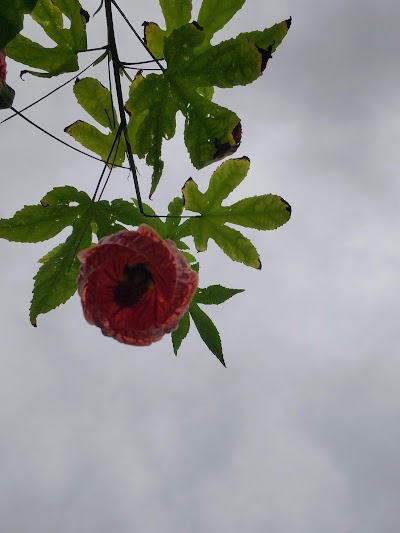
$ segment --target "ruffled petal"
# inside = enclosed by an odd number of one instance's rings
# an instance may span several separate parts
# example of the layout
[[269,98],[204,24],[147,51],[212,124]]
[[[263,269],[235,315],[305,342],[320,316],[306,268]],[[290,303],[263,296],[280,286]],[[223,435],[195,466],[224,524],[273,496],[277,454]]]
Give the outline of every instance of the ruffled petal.
[[6,81],[6,72],[7,74],[6,65],[6,61],[5,59],[6,55],[4,50],[0,51],[0,81]]
[[[101,239],[97,245],[78,254],[81,265],[77,282],[85,318],[89,323],[100,327],[104,335],[110,336],[123,343],[140,346],[148,345],[161,339],[164,334],[169,333],[178,327],[181,318],[188,308],[197,288],[198,276],[191,268],[172,240],[164,240],[149,226],[142,224],[137,231],[123,231]],[[142,284],[138,289],[134,282],[126,277],[129,272],[141,272],[138,278]],[[115,296],[122,291],[127,296],[126,301]]]

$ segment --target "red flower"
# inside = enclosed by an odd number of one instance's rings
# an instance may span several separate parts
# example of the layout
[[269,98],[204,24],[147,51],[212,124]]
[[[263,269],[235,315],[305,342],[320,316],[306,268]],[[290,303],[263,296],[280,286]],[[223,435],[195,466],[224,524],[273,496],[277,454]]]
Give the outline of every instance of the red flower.
[[196,272],[190,268],[185,258],[173,241],[161,239],[155,231],[145,224],[141,224],[137,231],[122,231],[102,239],[93,247],[78,253],[78,257],[81,263],[78,279],[78,291],[81,297],[84,314],[88,322],[101,328],[104,335],[110,336],[123,343],[139,346],[145,346],[161,339],[163,335],[176,329],[181,318],[187,310],[197,288],[198,277]]
[[6,78],[6,63],[5,59],[6,55],[4,49],[2,52],[0,49],[0,83],[3,82],[5,82]]

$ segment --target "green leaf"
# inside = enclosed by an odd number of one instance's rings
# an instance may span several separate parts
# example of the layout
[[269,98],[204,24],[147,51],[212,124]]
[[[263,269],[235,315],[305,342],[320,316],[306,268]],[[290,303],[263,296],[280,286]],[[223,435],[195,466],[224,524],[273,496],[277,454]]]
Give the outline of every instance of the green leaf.
[[[44,71],[46,72],[23,71],[41,77],[51,77],[62,73],[75,71],[79,69],[77,53],[87,49],[85,21],[81,14],[82,8],[78,0],[39,0],[30,16],[42,27],[45,32],[57,45],[52,48],[44,47],[19,34],[7,46],[6,50],[8,55],[16,61]],[[63,16],[69,19],[70,27],[64,28]]]
[[35,7],[37,0],[1,0],[0,5],[0,50],[3,50],[9,42],[15,38],[18,33],[22,30],[24,15],[30,13]]
[[[177,110],[181,111],[185,119],[184,139],[193,165],[199,169],[235,152],[241,142],[241,126],[239,117],[232,111],[211,101],[214,86],[224,88],[248,84],[260,77],[273,46],[265,50],[251,40],[264,44],[266,36],[258,36],[248,33],[212,46],[207,41],[209,34],[223,26],[242,5],[243,1],[232,0],[227,8],[224,2],[205,1],[202,6],[200,20],[208,25],[208,30],[203,30],[195,23],[185,24],[166,35],[154,24],[147,24],[145,32],[152,51],[161,54],[161,48],[168,66],[161,75],[151,74],[145,78],[140,74],[132,83],[126,107],[130,115],[128,130],[133,151],[154,168],[152,179],[151,194],[155,191],[163,172],[162,149],[163,140],[174,137]],[[165,2],[165,6],[175,9],[178,4]]]
[[183,25],[189,22],[191,17],[191,12],[192,4],[191,0],[160,0],[160,5],[165,19],[167,32],[170,33],[174,29],[178,28]]
[[125,230],[125,227],[117,223],[114,211],[112,207],[108,201],[103,200],[96,203],[96,208],[94,220],[95,220],[96,228],[94,232],[97,236],[99,240],[100,239],[106,236],[117,233],[118,231]]
[[257,196],[241,200],[224,210],[224,217],[227,221],[242,226],[262,230],[273,230],[283,225],[289,220],[291,213],[291,206],[279,196],[270,194]]
[[199,13],[197,21],[204,29],[209,40],[211,39],[215,32],[216,32],[224,27],[244,4],[246,0],[231,0],[227,1],[215,0],[203,0]]
[[[43,197],[39,205],[26,206],[15,214],[11,219],[0,219],[0,237],[19,242],[36,242],[52,238],[66,227],[72,226],[72,232],[65,242],[57,245],[39,260],[42,265],[36,275],[30,316],[31,322],[35,325],[38,314],[46,313],[66,301],[76,290],[76,280],[80,262],[75,258],[78,251],[91,245],[93,232],[100,238],[125,228],[118,223],[114,207],[107,201],[93,202],[87,194],[70,186],[54,188]],[[132,211],[138,211],[134,205],[130,204]]]
[[195,297],[190,306],[189,311],[182,318],[176,331],[172,332],[172,340],[175,356],[188,333],[190,327],[189,312],[202,339],[210,350],[220,361],[225,367],[220,336],[213,322],[203,310],[197,304],[221,304],[236,294],[243,292],[243,289],[232,289],[224,287],[220,285],[213,285],[204,289],[198,288]]
[[13,104],[15,93],[14,89],[8,85],[5,81],[0,80],[0,109],[6,109],[10,108]]
[[221,248],[228,257],[234,261],[239,262],[259,270],[261,269],[261,263],[258,252],[249,239],[242,235],[242,233],[237,230],[227,226],[226,225],[222,226],[210,223],[205,228],[210,238],[214,240],[217,245]]
[[56,253],[50,255],[50,257],[40,268],[34,279],[35,280],[30,312],[30,321],[35,327],[38,315],[46,313],[58,306],[66,302],[76,291],[77,286],[76,283],[79,267],[79,262],[75,254],[80,250],[90,246],[92,233],[90,225],[90,221],[93,213],[93,209],[90,205],[84,214],[74,226],[73,231],[62,246],[58,247]]
[[[217,208],[221,206],[221,204],[238,185],[240,185],[247,175],[250,167],[250,160],[245,156],[238,159],[230,159],[221,164],[214,172],[210,180],[207,193],[206,193],[200,197],[207,202],[210,208]],[[190,209],[185,197],[185,208]],[[189,202],[193,201],[192,197]]]
[[166,218],[164,226],[164,238],[175,238],[176,230],[179,225],[181,221],[181,217],[183,209],[183,199],[180,197],[175,197],[170,203],[168,207],[168,211],[169,217]]
[[[91,222],[95,220],[95,216],[97,204],[92,202],[90,198],[86,193],[78,191],[72,186],[56,187],[44,196],[39,205],[26,206],[15,214],[11,219],[0,220],[0,237],[19,242],[37,242],[52,238],[66,227],[72,226],[72,232],[63,244],[59,244],[38,261],[42,264],[35,278],[30,317],[32,324],[36,325],[36,319],[39,314],[48,312],[66,301],[76,290],[76,281],[79,264],[75,254],[81,249],[86,248],[92,243],[92,229]],[[100,216],[97,224],[101,223]]]
[[[105,162],[107,161],[108,166],[118,166],[122,165],[125,159],[125,142],[122,136],[115,131],[108,134],[105,134],[101,132],[95,127],[83,121],[79,120],[63,129],[63,130],[83,146],[89,150],[95,153]],[[115,140],[118,134],[118,140]]]
[[175,355],[177,355],[179,349],[183,341],[186,337],[189,331],[190,327],[190,321],[189,312],[186,312],[182,317],[179,323],[178,329],[172,332],[171,336],[172,340],[173,347]]
[[282,42],[288,31],[291,25],[291,18],[288,19],[276,24],[273,26],[262,31],[257,31],[242,33],[241,35],[260,48],[266,50],[271,46],[271,52],[275,52],[277,48]]
[[191,264],[191,268],[197,272],[198,274],[199,272],[200,266],[198,262],[194,264]]
[[[84,193],[80,193],[72,187],[63,187],[54,189],[43,198],[40,205],[26,206],[20,210],[10,219],[0,219],[0,237],[10,241],[25,242],[40,242],[51,238],[58,234],[66,227],[74,224],[75,220],[80,217],[87,207],[90,202],[90,198]],[[71,201],[80,202],[79,206],[68,206]],[[62,197],[64,197],[64,203],[62,203]],[[76,196],[72,195],[75,190]]]
[[[172,239],[180,250],[184,250],[189,248],[181,239],[190,233],[181,230],[184,224],[180,225],[181,218],[166,218],[165,223],[156,215],[154,210],[148,204],[143,204],[144,211],[148,216],[141,213],[137,206],[137,200],[127,201],[120,199],[111,201],[110,208],[115,220],[128,225],[136,227],[142,224],[146,224],[152,227],[159,235],[162,239]],[[183,203],[182,199],[177,197],[169,203],[169,214],[179,217],[183,208]]]
[[110,206],[113,212],[115,219],[118,219],[121,223],[126,224],[133,226],[137,226],[144,222],[145,218],[143,214],[139,210],[136,205],[132,202],[120,199],[116,199],[111,202]]
[[40,77],[52,77],[67,72],[72,72],[78,70],[78,65],[76,53],[70,49],[65,49],[57,47],[52,49],[48,49],[24,36],[20,34],[6,47],[7,54],[16,61],[45,71],[44,73],[28,70],[21,71],[27,73]]
[[249,169],[249,159],[245,157],[240,159],[232,159],[221,164],[216,170],[211,177],[208,190],[204,193],[200,192],[197,185],[192,179],[188,180],[182,190],[186,209],[190,211],[198,212],[202,216],[189,219],[189,223],[197,251],[203,251],[207,249],[209,238],[213,239],[216,243],[231,259],[259,269],[262,267],[257,251],[251,242],[238,231],[224,224],[229,223],[262,230],[275,229],[288,221],[291,214],[290,205],[280,197],[275,195],[265,195],[244,199],[230,206],[222,206],[222,203],[229,195],[243,180]]
[[214,93],[214,87],[199,87],[196,89],[199,94],[210,100],[212,100]]
[[63,243],[59,244],[54,248],[48,252],[38,260],[38,262],[43,264],[45,263],[55,255],[60,249],[63,245]]
[[192,94],[191,102],[187,107],[184,135],[185,143],[189,152],[192,164],[195,168],[200,169],[207,165],[235,152],[239,146],[241,136],[236,134],[237,131],[241,132],[240,120],[238,116],[228,109],[220,106],[196,94]]
[[165,77],[151,74],[132,85],[129,99],[126,103],[126,107],[131,116],[131,124],[128,131],[133,151],[141,158],[146,157],[146,163],[154,168],[150,196],[154,193],[162,174],[164,164],[161,158],[161,149],[163,140],[172,138],[175,133],[176,123],[175,116],[178,110],[178,104],[176,95],[172,89],[169,80]]
[[144,28],[144,40],[148,48],[156,59],[162,59],[164,55],[164,39],[166,35],[166,31],[161,29],[156,23],[152,22],[146,22],[143,24]]
[[[80,3],[76,0],[40,0],[31,14],[32,18],[40,25],[49,37],[61,47],[69,47],[77,52],[87,50],[87,42],[85,29],[86,23],[86,19]],[[69,19],[69,28],[64,28],[63,20],[63,16]]]
[[88,77],[81,79],[77,79],[74,85],[73,91],[78,102],[88,114],[102,126],[113,131],[117,128],[117,117],[116,112],[112,104],[112,96],[109,90],[105,87],[95,78]]
[[62,187],[57,187],[48,192],[45,196],[41,199],[40,204],[45,207],[58,205],[69,206],[76,203],[83,204],[85,205],[91,202],[90,198],[87,193],[82,191],[78,191],[75,187],[69,186],[64,186]]
[[[126,143],[120,131],[118,122],[116,118],[116,112],[112,104],[112,99],[110,91],[106,88],[96,79],[88,77],[83,79],[78,79],[74,86],[74,93],[79,103],[88,114],[102,126],[110,130],[108,134],[103,133],[93,126],[83,121],[78,120],[63,130],[70,135],[78,142],[88,149],[100,156],[103,161],[108,161],[109,166],[116,165],[122,165],[125,159]],[[115,140],[117,135],[119,140]]]
[[165,225],[159,217],[157,217],[153,209],[148,204],[143,204],[144,210],[150,217],[143,215],[138,208],[136,199],[130,202],[120,199],[112,201],[110,205],[114,215],[115,219],[124,224],[127,224],[133,226],[138,226],[143,223],[151,226],[163,239],[165,231],[164,227]]
[[181,249],[183,254],[188,262],[189,263],[193,265],[193,264],[197,262],[197,260],[193,255],[186,251],[184,251]]
[[195,55],[191,60],[189,65],[185,65],[184,73],[186,80],[198,88],[202,84],[206,86],[216,86],[222,88],[228,88],[240,85],[244,85],[254,82],[262,73],[262,55],[257,47],[244,37],[240,35],[237,38],[224,41],[217,45],[207,48],[200,54]]
[[197,304],[216,305],[220,304],[224,302],[233,296],[242,292],[244,292],[244,289],[233,289],[224,287],[220,285],[213,285],[203,289],[198,288],[194,300]]
[[211,319],[208,316],[195,302],[192,302],[190,306],[190,314],[201,337],[204,342],[210,350],[219,360],[226,367],[224,360],[220,336],[218,331]]

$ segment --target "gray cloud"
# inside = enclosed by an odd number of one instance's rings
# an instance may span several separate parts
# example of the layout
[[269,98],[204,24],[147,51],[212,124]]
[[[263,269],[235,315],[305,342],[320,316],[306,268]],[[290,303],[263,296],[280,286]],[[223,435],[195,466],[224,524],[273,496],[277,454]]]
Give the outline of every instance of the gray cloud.
[[[275,192],[293,204],[293,218],[283,229],[268,233],[246,231],[260,251],[264,267],[260,273],[229,262],[214,245],[202,257],[201,286],[216,283],[248,289],[224,305],[208,309],[222,335],[228,368],[224,370],[203,345],[193,327],[177,359],[173,355],[168,337],[144,351],[117,344],[84,321],[77,297],[39,320],[37,330],[28,325],[27,311],[36,261],[56,242],[31,245],[0,243],[2,292],[0,315],[2,334],[0,386],[0,513],[3,530],[17,532],[187,532],[316,533],[397,532],[398,454],[398,307],[400,253],[398,247],[398,133],[397,2],[385,2],[385,9],[371,2],[299,3],[289,1],[277,3],[249,2],[230,24],[226,35],[269,25],[292,14],[293,27],[264,74],[253,86],[217,93],[217,100],[237,111],[243,120],[244,136],[238,155],[248,154],[252,162],[248,177],[232,198]],[[37,202],[51,187],[67,183],[91,192],[99,175],[99,166],[43,137],[15,119],[2,129],[2,179],[1,217],[10,216],[20,205]],[[166,174],[152,205],[161,210],[190,175],[203,187],[214,167],[194,172],[179,138],[166,145]],[[55,132],[82,116],[67,88],[28,116]],[[10,61],[9,74],[14,76],[20,108],[58,82],[38,80],[17,81],[17,70]],[[124,171],[112,179],[107,195],[131,196],[134,190]],[[149,18],[145,4],[135,7],[136,25]],[[99,14],[92,23],[99,46],[103,40]],[[129,53],[142,54],[132,44],[125,33],[122,40]],[[139,163],[142,183],[148,183],[149,171]]]

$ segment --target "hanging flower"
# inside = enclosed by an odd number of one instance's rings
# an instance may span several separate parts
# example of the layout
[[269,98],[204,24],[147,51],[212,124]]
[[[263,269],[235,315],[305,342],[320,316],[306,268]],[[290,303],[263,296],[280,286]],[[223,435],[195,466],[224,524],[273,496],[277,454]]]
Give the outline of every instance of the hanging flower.
[[110,336],[123,343],[139,346],[145,346],[161,339],[163,335],[176,329],[181,318],[187,310],[197,288],[198,277],[196,272],[191,269],[182,253],[178,250],[174,242],[168,239],[164,240],[149,226],[142,224],[137,231],[124,230],[100,240],[96,246],[77,253],[81,264],[78,279],[78,290],[82,303],[84,315],[88,322],[101,328],[104,335]]
[[4,50],[0,51],[0,83],[3,82],[5,82],[6,78],[6,63],[5,59],[6,55]]
[[6,59],[5,61],[6,54],[4,50],[0,50],[0,109],[6,109],[11,107],[13,103],[15,92],[11,87],[7,85],[6,80],[6,73],[7,75],[6,66]]

